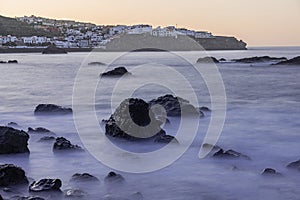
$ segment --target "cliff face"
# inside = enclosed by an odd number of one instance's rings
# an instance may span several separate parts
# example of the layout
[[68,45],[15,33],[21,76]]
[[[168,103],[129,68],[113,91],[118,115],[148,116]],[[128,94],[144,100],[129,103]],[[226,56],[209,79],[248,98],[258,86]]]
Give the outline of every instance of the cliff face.
[[204,38],[196,39],[191,37],[185,36],[178,36],[177,38],[173,37],[155,37],[148,34],[143,34],[139,35],[123,35],[119,37],[114,39],[106,45],[106,51],[130,51],[142,49],[158,49],[170,51],[188,51],[211,50],[246,50],[246,43],[239,41],[233,37],[222,37],[220,36],[212,38]]

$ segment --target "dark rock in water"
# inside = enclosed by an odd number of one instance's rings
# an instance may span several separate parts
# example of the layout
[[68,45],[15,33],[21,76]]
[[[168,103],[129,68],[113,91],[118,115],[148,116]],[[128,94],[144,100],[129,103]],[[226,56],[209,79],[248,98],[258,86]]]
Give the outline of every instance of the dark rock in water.
[[276,64],[277,65],[300,65],[300,56],[284,61],[282,61]]
[[204,58],[199,58],[197,61],[197,63],[219,63],[219,60],[214,57],[202,57]]
[[105,177],[104,181],[106,182],[104,183],[123,183],[125,180],[123,176],[114,172],[109,172],[109,174]]
[[207,107],[203,106],[204,107],[200,107],[199,110],[203,112],[210,112],[212,110]]
[[42,127],[39,127],[35,129],[30,127],[28,127],[28,133],[33,134],[54,134],[54,133],[47,129]]
[[214,151],[218,151],[223,149],[217,145],[214,145],[206,143],[202,145],[202,148],[212,149]]
[[52,141],[56,139],[54,136],[45,136],[41,138],[40,137],[39,142],[41,142]]
[[45,200],[45,199],[40,197],[34,196],[24,196],[26,197],[18,196],[14,196],[9,199],[10,200]]
[[34,113],[35,115],[39,115],[44,114],[42,115],[57,114],[70,114],[72,113],[72,109],[71,108],[67,108],[52,104],[39,104],[35,109]]
[[6,61],[2,61],[1,59],[0,64],[8,63]]
[[[175,97],[172,95],[169,94],[164,96],[159,97],[156,99],[151,100],[149,103],[150,106],[159,105],[163,106],[168,116],[181,116],[182,112],[184,114],[200,114],[201,117],[201,114],[194,106],[189,103],[189,101],[179,97]],[[160,115],[163,113],[158,113],[163,111],[157,111],[155,108],[154,110],[155,114]]]
[[0,200],[3,200],[2,196],[0,194]]
[[85,173],[79,174],[81,173],[77,173],[73,175],[72,176],[71,181],[99,181],[99,179],[92,175],[91,174]]
[[71,144],[71,142],[65,138],[63,137],[58,137],[55,142],[53,146],[53,150],[82,150],[82,148],[80,146]]
[[225,62],[227,60],[224,58],[219,59],[220,62]]
[[264,62],[277,61],[281,60],[285,60],[288,58],[282,57],[277,58],[279,57],[262,56],[260,57],[255,56],[255,57],[244,58],[240,59],[235,59],[232,61],[243,63],[249,63]]
[[67,51],[65,49],[59,48],[54,45],[49,45],[47,48],[42,51],[42,54],[67,54]]
[[[104,121],[105,125],[105,134],[113,137],[136,141],[154,140],[158,137],[162,136],[162,135],[166,136],[166,132],[162,130],[160,126],[162,123],[161,121],[156,119],[154,113],[150,109],[150,107],[148,103],[141,99],[130,98],[123,101],[111,116],[108,120]],[[144,129],[145,125],[148,127]]]
[[38,181],[34,181],[29,187],[29,191],[34,192],[51,191],[59,191],[61,186],[62,186],[62,183],[60,179],[42,179]]
[[298,170],[300,171],[300,160],[292,162],[287,165],[287,168]]
[[214,156],[212,157],[227,158],[242,158],[250,160],[250,159],[251,158],[246,155],[240,153],[233,150],[229,150],[225,151],[222,149],[221,149],[212,155]]
[[24,131],[15,129],[10,127],[0,126],[0,154],[4,154],[23,153],[27,153],[29,152],[28,145],[27,147],[28,143],[29,135],[25,132]]
[[81,190],[77,189],[66,189],[68,190],[64,190],[64,194],[66,198],[76,198],[74,199],[78,198],[82,198],[88,195],[87,194],[87,193]]
[[265,171],[262,172],[262,175],[282,175],[276,171],[276,170],[271,168],[267,168],[263,170]]
[[1,165],[0,166],[0,185],[1,187],[6,186],[21,184],[25,184],[28,183],[27,177],[25,176],[25,172],[23,169],[12,164],[3,164]]
[[18,63],[18,61],[16,60],[8,60],[7,64],[8,63]]
[[88,63],[88,65],[107,65],[105,63],[99,62],[92,62]]
[[174,143],[179,144],[179,143],[175,137],[170,135],[162,134],[158,136],[157,136],[154,141],[154,142],[161,143],[170,143],[170,142]]
[[106,72],[105,72],[99,75],[103,77],[104,76],[122,76],[126,74],[130,74],[126,68],[124,67],[116,67],[118,68],[114,68],[113,70]]
[[22,126],[20,126],[15,122],[10,122],[6,125],[13,128],[19,128]]

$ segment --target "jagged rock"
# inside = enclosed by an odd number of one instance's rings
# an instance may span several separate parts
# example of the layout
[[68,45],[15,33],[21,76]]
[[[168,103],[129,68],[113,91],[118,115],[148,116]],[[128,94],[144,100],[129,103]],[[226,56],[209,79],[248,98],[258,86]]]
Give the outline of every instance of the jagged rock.
[[45,199],[40,197],[34,196],[24,196],[26,197],[18,196],[14,196],[9,199],[10,200],[45,200]]
[[6,125],[13,128],[20,128],[20,126],[15,122],[10,122]]
[[67,108],[63,107],[53,104],[39,104],[35,109],[34,114],[39,115],[44,114],[48,115],[46,114],[70,114],[72,113],[72,109],[71,108]]
[[27,132],[31,134],[54,134],[54,133],[47,129],[42,127],[37,127],[36,129],[29,127],[28,126],[28,131]]
[[278,59],[278,57],[262,56],[258,57],[257,56],[253,57],[239,59],[235,59],[232,61],[243,63],[248,63],[263,62],[278,61],[282,60],[286,60],[288,58],[283,57],[279,57]]
[[64,190],[64,194],[66,198],[82,198],[88,195],[87,194],[87,193],[81,190],[77,189],[66,189],[68,190]]
[[128,72],[128,70],[124,67],[116,67],[118,68],[114,68],[113,70],[106,72],[105,72],[99,75],[103,77],[104,76],[122,76],[126,74],[130,74],[130,72]]
[[63,137],[58,137],[53,145],[53,150],[82,150],[82,148],[81,147],[77,145],[73,145],[70,141]]
[[275,170],[276,169],[269,168],[267,168],[263,170],[262,175],[282,175]]
[[[162,96],[152,100],[149,103],[150,106],[159,105],[163,106],[168,116],[181,116],[182,113],[187,114],[200,114],[201,117],[203,113],[199,112],[194,106],[189,103],[189,101],[182,98],[173,96],[173,95],[168,94],[163,96]],[[155,109],[154,111],[156,115],[162,115],[161,111]]]
[[67,54],[67,51],[65,49],[59,48],[54,45],[49,45],[47,48],[42,51],[42,54]]
[[92,62],[88,63],[88,65],[107,65],[105,63],[99,62]]
[[92,175],[88,173],[84,173],[80,174],[81,173],[74,173],[76,174],[72,175],[71,181],[99,181],[99,179]]
[[56,138],[53,136],[45,136],[41,138],[40,137],[39,142],[43,142],[55,140]]
[[29,187],[29,191],[34,192],[51,191],[59,191],[61,186],[62,186],[62,183],[60,179],[42,179],[38,181],[34,181]]
[[283,61],[276,63],[276,65],[300,65],[300,56],[296,56],[298,57],[295,57],[291,59]]
[[107,183],[123,183],[125,180],[123,176],[114,172],[109,172],[107,176],[105,177],[104,182]]
[[299,170],[300,172],[300,158],[299,160],[292,162],[287,165],[287,168]]
[[212,157],[227,158],[242,158],[250,160],[250,159],[251,158],[246,155],[240,153],[233,150],[229,150],[225,151],[222,149],[221,149],[212,155],[214,156]]
[[7,64],[8,63],[18,63],[18,61],[16,60],[8,60]]
[[197,61],[197,63],[219,63],[219,60],[214,57],[210,57],[206,56],[208,57],[199,58]]
[[27,177],[25,176],[25,172],[23,169],[12,164],[4,164],[0,165],[0,186],[7,186],[20,184],[24,184],[28,183]]
[[11,127],[0,126],[0,154],[4,154],[23,153],[27,153],[29,152],[28,145],[27,147],[28,143],[29,135],[25,132],[24,131],[15,129]]

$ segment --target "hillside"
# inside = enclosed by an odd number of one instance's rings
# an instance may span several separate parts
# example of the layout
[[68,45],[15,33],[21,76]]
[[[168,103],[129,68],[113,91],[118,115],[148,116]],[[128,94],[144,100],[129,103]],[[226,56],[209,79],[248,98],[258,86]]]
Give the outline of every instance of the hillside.
[[17,21],[16,19],[2,16],[0,14],[0,35],[4,36],[9,35],[13,35],[18,37],[29,36],[34,36],[32,35],[41,36],[45,36],[50,37],[55,36],[60,34],[58,33],[54,33],[42,30],[43,29],[36,29],[32,26],[24,22]]

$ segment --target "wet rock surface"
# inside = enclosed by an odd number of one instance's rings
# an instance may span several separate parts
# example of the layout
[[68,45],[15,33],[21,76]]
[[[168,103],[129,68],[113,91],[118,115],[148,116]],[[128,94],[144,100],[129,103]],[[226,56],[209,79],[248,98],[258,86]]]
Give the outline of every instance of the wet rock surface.
[[25,177],[25,172],[23,169],[12,164],[1,164],[0,167],[0,186],[8,186],[22,184],[27,184],[28,182],[26,175]]
[[40,104],[35,108],[34,113],[36,115],[41,115],[58,114],[70,114],[72,113],[72,109],[70,108],[68,108],[60,106],[53,104]]
[[64,196],[68,199],[79,199],[77,198],[81,199],[87,196],[87,193],[79,189],[66,189],[68,190],[64,190]]
[[75,173],[73,176],[72,174],[71,181],[79,182],[84,181],[82,182],[87,181],[99,181],[99,179],[92,175],[88,173]]
[[102,73],[102,74],[99,75],[103,77],[108,76],[122,76],[126,74],[127,75],[132,74],[124,67],[117,67],[110,71]]
[[25,132],[24,131],[15,129],[11,127],[0,126],[0,154],[6,154],[23,153],[27,153],[29,152],[28,145],[29,135]]
[[51,191],[60,191],[60,187],[62,186],[62,181],[59,179],[42,179],[38,181],[34,181],[29,187],[29,191],[34,192]]
[[53,145],[53,150],[83,150],[80,146],[72,144],[70,141],[63,137],[58,137]]

